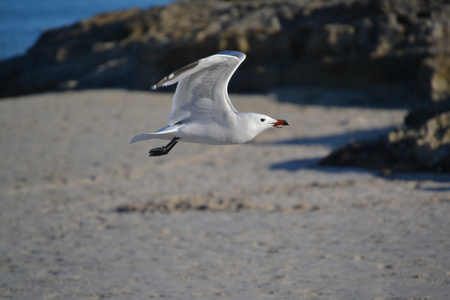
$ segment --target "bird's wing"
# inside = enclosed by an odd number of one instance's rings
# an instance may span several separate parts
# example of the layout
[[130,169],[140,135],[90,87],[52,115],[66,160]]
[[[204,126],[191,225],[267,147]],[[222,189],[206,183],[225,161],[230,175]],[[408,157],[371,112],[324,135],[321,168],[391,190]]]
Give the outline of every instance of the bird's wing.
[[171,85],[179,82],[172,101],[172,108],[169,117],[169,125],[173,125],[188,118],[192,118],[199,122],[204,121],[216,121],[228,114],[236,111],[229,98],[227,91],[228,82],[235,71],[245,58],[245,54],[237,51],[226,51],[201,59],[182,68],[163,78],[162,80],[152,87],[154,89],[163,86]]

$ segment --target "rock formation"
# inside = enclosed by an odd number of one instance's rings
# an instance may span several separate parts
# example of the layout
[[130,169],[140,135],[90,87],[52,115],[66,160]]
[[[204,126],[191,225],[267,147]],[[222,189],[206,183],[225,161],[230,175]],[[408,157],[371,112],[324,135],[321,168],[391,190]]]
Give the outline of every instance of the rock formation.
[[436,115],[429,111],[424,112],[413,111],[406,118],[406,124],[409,124],[390,132],[388,135],[381,137],[376,141],[359,141],[351,143],[334,152],[320,162],[321,165],[336,166],[344,166],[361,167],[378,170],[384,175],[389,175],[395,172],[425,172],[450,173],[450,111],[448,107],[441,112],[436,112]]
[[198,59],[226,49],[240,50],[248,54],[247,59],[231,82],[231,91],[260,91],[274,86],[293,85],[315,85],[360,88],[377,85],[384,86],[400,86],[414,94],[437,102],[450,98],[450,0],[267,0],[253,1],[187,0],[145,10],[135,9],[97,15],[69,26],[46,31],[25,55],[0,62],[0,97],[55,90],[97,88],[149,89],[151,84],[179,67]]

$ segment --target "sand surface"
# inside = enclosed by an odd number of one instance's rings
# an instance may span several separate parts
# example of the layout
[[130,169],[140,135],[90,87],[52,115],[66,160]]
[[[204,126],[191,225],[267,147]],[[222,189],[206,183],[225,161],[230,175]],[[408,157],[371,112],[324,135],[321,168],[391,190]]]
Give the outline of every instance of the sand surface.
[[[267,131],[245,145],[215,146],[180,143],[165,157],[148,157],[148,149],[167,143],[156,140],[129,145],[128,140],[137,133],[154,131],[166,125],[172,94],[108,90],[42,94],[0,101],[0,299],[347,299],[450,299],[450,176],[423,174],[407,174],[384,178],[368,170],[315,167],[316,163],[331,151],[355,138],[370,138],[401,123],[407,110],[403,109],[333,105],[332,92],[311,91],[289,96],[298,100],[297,105],[283,100],[283,92],[270,95],[231,95],[237,110],[259,112],[288,120],[291,126]],[[317,106],[311,99],[322,99]]]

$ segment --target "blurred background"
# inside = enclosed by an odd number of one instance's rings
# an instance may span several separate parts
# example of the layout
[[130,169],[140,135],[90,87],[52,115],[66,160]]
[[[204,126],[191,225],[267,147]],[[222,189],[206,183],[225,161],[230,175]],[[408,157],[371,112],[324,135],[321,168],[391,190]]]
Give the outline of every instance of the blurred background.
[[[8,299],[450,299],[450,109],[450,0],[197,0],[175,1],[115,0],[0,0],[0,299]],[[242,51],[248,56],[230,80],[231,99],[237,110],[259,112],[289,121],[290,127],[268,130],[245,145],[216,146],[181,143],[164,158],[148,158],[148,149],[168,143],[158,140],[128,145],[131,136],[164,127],[170,110],[173,86],[150,92],[151,85],[182,66],[225,49]]]
[[[439,0],[351,0],[263,1],[192,0],[171,2],[166,0],[148,1],[143,0],[123,1],[81,1],[63,4],[59,2],[23,0],[19,1],[3,1],[0,8],[1,14],[0,97],[54,90],[97,88],[120,88],[150,90],[149,80],[154,82],[180,66],[226,49],[241,51],[247,53],[247,60],[230,85],[231,92],[262,91],[281,86],[327,86],[344,88],[381,90],[379,100],[395,101],[404,100],[406,92],[409,101],[417,98],[434,101],[445,101],[450,95],[450,24],[450,3]],[[399,93],[391,97],[394,90]]]
[[19,55],[23,55],[36,41],[42,32],[51,28],[64,26],[72,24],[79,20],[89,18],[96,14],[109,11],[122,10],[132,7],[147,8],[157,5],[162,5],[174,1],[168,0],[131,0],[127,1],[119,0],[97,0],[93,1],[83,0],[72,2],[52,0],[20,0],[14,1],[10,0],[0,1],[0,60],[4,60]]
[[413,136],[402,132],[390,135],[389,144],[407,141],[403,146],[382,150],[395,153],[385,158],[387,164],[402,159],[405,147],[410,148],[409,141],[427,140],[427,149],[421,149],[407,157],[407,164],[430,159],[421,157],[424,150],[430,157],[445,156],[432,166],[422,163],[414,169],[447,171],[449,149],[435,151],[450,140],[448,115],[444,115],[430,123],[429,119],[449,111],[450,104],[450,2],[439,0],[322,0],[284,1],[266,0],[256,1],[198,0],[172,1],[163,0],[103,1],[79,1],[72,3],[46,1],[23,0],[19,1],[3,1],[0,6],[0,98],[52,91],[115,88],[148,91],[153,83],[180,67],[196,60],[224,50],[238,50],[247,54],[247,59],[230,81],[230,92],[276,93],[280,101],[300,102],[299,89],[314,87],[352,90],[365,95],[357,100],[353,99],[338,100],[338,105],[395,105],[409,108],[412,112],[405,118],[405,125],[418,129],[427,127]]

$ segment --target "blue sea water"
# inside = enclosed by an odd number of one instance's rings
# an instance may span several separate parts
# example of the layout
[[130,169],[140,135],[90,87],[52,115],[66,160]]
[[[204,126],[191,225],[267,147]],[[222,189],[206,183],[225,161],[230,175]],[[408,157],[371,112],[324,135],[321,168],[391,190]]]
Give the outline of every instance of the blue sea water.
[[96,14],[104,12],[124,9],[134,7],[147,8],[157,5],[164,5],[175,0],[78,0],[74,1],[58,0],[0,0],[0,61],[24,53],[35,43],[42,31],[53,28],[72,24],[79,20],[88,18]]

